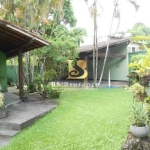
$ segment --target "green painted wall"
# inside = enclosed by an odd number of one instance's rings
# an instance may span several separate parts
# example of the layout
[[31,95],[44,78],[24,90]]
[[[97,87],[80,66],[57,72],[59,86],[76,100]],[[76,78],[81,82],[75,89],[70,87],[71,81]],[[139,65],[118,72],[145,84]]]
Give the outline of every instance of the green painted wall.
[[145,50],[141,51],[128,53],[128,59],[129,57],[128,62],[129,64],[131,61],[131,57],[135,55],[146,55],[147,53],[147,51],[143,51]]
[[7,66],[7,76],[9,81],[10,79],[12,83],[17,84],[18,82],[18,66]]
[[[107,58],[107,60],[104,73],[103,75],[103,79],[106,80],[108,80],[108,73],[110,69],[110,76],[111,80],[112,80],[128,81],[128,76],[127,78],[128,73],[128,69],[127,66],[128,62],[127,57],[127,44],[125,43],[121,43],[123,44],[119,44],[114,47],[110,48],[110,53],[117,54],[122,54],[126,55],[126,58]],[[88,78],[91,79],[93,78],[93,70],[92,72],[93,66],[92,59],[90,60],[88,60],[88,76],[89,74]],[[98,64],[98,79],[99,79],[102,68],[103,62],[104,62],[104,58],[101,57]]]
[[7,91],[7,75],[6,62],[6,56],[1,50],[0,53],[0,82],[2,89],[2,91]]

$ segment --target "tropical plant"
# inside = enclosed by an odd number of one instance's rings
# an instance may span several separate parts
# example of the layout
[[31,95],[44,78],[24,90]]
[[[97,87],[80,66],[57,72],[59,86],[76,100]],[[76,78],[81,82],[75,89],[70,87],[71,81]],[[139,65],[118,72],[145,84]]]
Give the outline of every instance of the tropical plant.
[[47,85],[46,87],[45,85],[45,90],[47,94],[48,98],[59,98],[61,94],[63,88],[61,86],[57,86],[53,87],[51,85]]
[[[147,52],[147,54],[142,56],[140,60],[136,60],[133,62],[132,62],[127,66],[133,70],[130,71],[133,71],[137,73],[138,73],[139,77],[141,77],[141,83],[142,85],[146,85],[150,79],[150,48],[149,48],[145,45],[143,43],[143,46]],[[131,39],[133,40],[141,40],[139,39],[144,40],[150,40],[150,37],[146,37],[144,36],[138,37],[138,36]]]
[[42,100],[45,100],[47,98],[59,98],[62,91],[62,87],[58,86],[53,87],[49,84],[45,84],[44,81],[43,83],[40,77],[38,78],[36,78],[36,80],[35,87],[38,93],[42,96]]
[[4,104],[4,96],[0,91],[0,109]]
[[[36,33],[40,33],[37,31],[43,32],[45,31],[44,27],[43,29],[40,27],[43,27],[48,24],[51,24],[53,21],[54,20],[58,22],[60,22],[63,20],[66,24],[70,21],[72,21],[72,22],[71,26],[75,25],[76,21],[75,16],[74,18],[73,13],[71,5],[70,0],[31,0],[23,0],[25,1],[19,0],[13,0],[15,1],[9,0],[1,0],[0,5],[0,18],[11,22],[18,25],[19,26],[30,31],[32,31]],[[69,11],[70,15],[68,17],[68,13]],[[67,10],[66,12],[66,8],[67,6]]]
[[71,30],[67,30],[69,29],[63,25],[59,25],[54,29],[53,30],[53,36],[48,37],[52,40],[49,40],[53,43],[51,45],[34,51],[32,53],[38,57],[39,64],[40,63],[45,65],[40,68],[43,68],[43,72],[45,72],[40,74],[45,76],[44,77],[47,81],[47,82],[51,80],[63,78],[66,74],[67,66],[67,60],[72,59],[70,60],[74,60],[78,57],[79,51],[79,44],[83,41],[82,37],[87,34],[86,33],[85,30],[84,30],[80,28],[76,28]]
[[148,115],[146,111],[144,110],[142,105],[134,104],[130,107],[132,107],[131,113],[129,118],[132,125],[136,126],[141,127],[145,126],[148,122]]
[[147,92],[145,90],[144,86],[143,86],[138,83],[134,83],[136,84],[133,84],[130,88],[133,94],[134,98],[138,101],[142,101],[142,103],[147,96]]

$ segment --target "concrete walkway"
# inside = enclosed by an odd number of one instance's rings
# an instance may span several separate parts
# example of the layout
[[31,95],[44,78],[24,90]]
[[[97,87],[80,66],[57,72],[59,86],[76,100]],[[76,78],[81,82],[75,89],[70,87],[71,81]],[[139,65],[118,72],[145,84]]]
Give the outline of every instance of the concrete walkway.
[[[30,100],[27,102],[20,102],[14,103],[8,107],[7,108],[7,117],[5,118],[0,119],[0,148],[10,143],[9,142],[11,137],[17,134],[23,129],[31,125],[32,124],[39,118],[53,110],[58,104],[57,102],[52,100],[36,101],[37,98],[38,100],[38,95],[36,98],[35,95],[33,99],[33,97],[30,97]],[[19,97],[15,95],[6,93],[8,99],[12,99],[12,96],[15,96],[17,101],[18,101]]]

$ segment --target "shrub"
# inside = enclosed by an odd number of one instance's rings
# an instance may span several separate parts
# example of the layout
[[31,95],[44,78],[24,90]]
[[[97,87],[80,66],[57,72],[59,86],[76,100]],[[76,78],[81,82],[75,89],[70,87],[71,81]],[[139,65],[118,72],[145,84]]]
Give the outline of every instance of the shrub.
[[59,98],[61,94],[62,90],[62,87],[57,87],[59,86],[53,87],[51,85],[47,85],[45,88],[46,91],[49,98]]

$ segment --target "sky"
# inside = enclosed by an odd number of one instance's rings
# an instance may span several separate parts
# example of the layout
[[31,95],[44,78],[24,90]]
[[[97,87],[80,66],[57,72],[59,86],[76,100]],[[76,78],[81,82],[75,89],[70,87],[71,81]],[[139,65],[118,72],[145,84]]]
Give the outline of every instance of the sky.
[[[118,0],[119,7],[120,9],[121,21],[119,31],[125,31],[132,28],[136,22],[143,22],[146,26],[150,27],[150,21],[149,12],[150,4],[150,0],[137,0],[137,4],[141,5],[139,9],[136,13],[135,8],[128,0]],[[85,0],[72,0],[72,3],[75,16],[77,19],[77,27],[81,27],[87,30],[87,36],[93,36],[93,20],[90,16],[88,9],[91,5],[93,1],[94,0],[88,0],[88,6],[85,2]],[[99,9],[100,14],[101,14],[98,18],[98,36],[107,36],[109,33],[111,21],[112,16],[114,7],[113,5],[113,1],[115,0],[99,0],[100,6],[99,4],[99,8],[101,8],[100,5],[103,7],[103,12],[102,9]],[[113,34],[116,31],[117,27],[118,20],[116,19],[114,19],[112,31]]]

